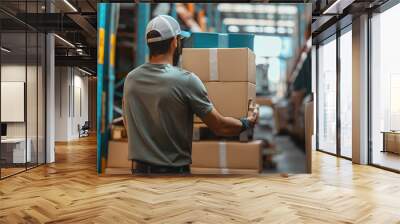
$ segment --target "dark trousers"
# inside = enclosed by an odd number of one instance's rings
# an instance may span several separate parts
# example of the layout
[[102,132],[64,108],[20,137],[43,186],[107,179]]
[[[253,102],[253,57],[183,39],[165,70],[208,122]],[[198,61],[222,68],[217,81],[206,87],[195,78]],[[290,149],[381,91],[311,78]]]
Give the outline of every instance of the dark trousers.
[[190,174],[190,166],[188,165],[176,167],[168,166],[163,166],[155,165],[139,161],[135,161],[136,167],[132,170],[132,174],[181,174],[185,175],[186,174]]

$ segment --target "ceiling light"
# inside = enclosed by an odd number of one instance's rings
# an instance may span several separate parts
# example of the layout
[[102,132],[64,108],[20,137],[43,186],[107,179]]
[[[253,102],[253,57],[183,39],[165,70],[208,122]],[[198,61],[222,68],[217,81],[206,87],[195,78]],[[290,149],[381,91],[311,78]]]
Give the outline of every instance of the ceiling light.
[[231,32],[239,32],[239,27],[235,25],[230,25],[232,26],[228,26],[228,31]]
[[10,53],[12,51],[6,48],[2,47],[0,48],[2,52],[3,51],[7,53]]
[[56,34],[53,35],[62,41],[66,44],[73,48],[75,48],[75,45],[74,45],[70,42],[60,36]]
[[297,12],[297,7],[292,5],[280,5],[278,8],[278,13],[281,14],[296,14]]
[[277,26],[288,27],[293,27],[295,26],[295,22],[291,20],[278,20],[277,22]]
[[252,33],[257,32],[257,27],[255,26],[247,26],[243,29],[247,32],[248,32]]
[[78,12],[78,10],[69,2],[67,1],[69,0],[63,0],[65,4],[67,4],[74,12]]
[[78,71],[79,70],[84,73],[90,76],[94,75],[93,74],[85,70],[78,67]]
[[253,19],[235,18],[226,18],[222,21],[226,25],[240,25],[247,26],[245,25],[262,26],[275,26],[275,22],[274,20],[258,19]]
[[234,3],[236,4],[226,3],[222,3],[218,5],[218,10],[221,12],[228,12],[247,13],[255,13],[268,14],[272,14],[276,13],[276,6],[274,5],[251,4],[240,4]]
[[282,27],[278,27],[277,29],[277,33],[282,34],[286,33],[286,28]]
[[272,34],[276,32],[276,28],[274,27],[264,27],[264,31],[265,33],[269,33]]
[[343,9],[344,9],[353,3],[354,0],[337,0],[327,8],[322,14],[339,14],[343,13]]

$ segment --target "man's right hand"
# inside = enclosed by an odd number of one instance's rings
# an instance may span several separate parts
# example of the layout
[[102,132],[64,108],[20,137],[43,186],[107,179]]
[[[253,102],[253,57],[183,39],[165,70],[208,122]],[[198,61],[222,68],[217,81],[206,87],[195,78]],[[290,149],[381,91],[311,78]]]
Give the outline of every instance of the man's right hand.
[[252,104],[249,109],[249,114],[247,118],[249,122],[251,127],[254,127],[257,122],[258,122],[259,114],[259,105],[257,104]]
[[[202,120],[213,132],[220,136],[235,136],[239,135],[242,130],[242,122],[235,118],[222,116],[214,107],[211,112],[206,115]],[[249,113],[247,119],[249,123],[250,127],[254,127],[258,120],[259,114],[259,106],[255,104],[252,104],[249,109]]]

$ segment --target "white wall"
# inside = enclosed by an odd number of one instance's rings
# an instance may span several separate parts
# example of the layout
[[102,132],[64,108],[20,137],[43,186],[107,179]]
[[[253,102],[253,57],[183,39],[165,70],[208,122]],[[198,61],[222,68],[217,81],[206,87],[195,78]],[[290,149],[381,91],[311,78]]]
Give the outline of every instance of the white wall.
[[79,138],[78,125],[83,125],[88,119],[88,78],[76,68],[68,67],[56,67],[55,76],[55,84],[56,88],[55,95],[55,124],[56,128],[55,137],[55,141],[67,141]]
[[68,93],[69,78],[67,74],[68,74],[68,67],[56,67],[55,70],[55,127],[55,141],[64,141],[68,140],[68,121],[67,117],[69,116],[68,111],[68,102],[69,98]]

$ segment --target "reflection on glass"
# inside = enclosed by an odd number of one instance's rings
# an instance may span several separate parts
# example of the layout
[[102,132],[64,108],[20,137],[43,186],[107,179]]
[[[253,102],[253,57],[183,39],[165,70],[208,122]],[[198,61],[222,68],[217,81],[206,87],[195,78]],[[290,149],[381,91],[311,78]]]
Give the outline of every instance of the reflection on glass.
[[1,62],[1,121],[4,130],[2,135],[1,146],[2,168],[1,173],[2,177],[8,176],[25,170],[26,162],[30,162],[31,158],[30,144],[26,140],[25,102],[26,78],[26,35],[21,33],[1,33],[1,46],[6,47],[10,51],[1,51]]
[[341,68],[340,77],[340,112],[341,130],[340,134],[341,134],[340,140],[341,144],[340,148],[341,150],[341,155],[347,157],[352,158],[352,34],[351,30],[343,34],[340,38],[340,70]]
[[37,80],[38,73],[37,66],[38,57],[37,46],[37,33],[31,32],[26,34],[28,39],[27,41],[28,45],[27,47],[28,51],[27,74],[27,109],[27,141],[29,145],[31,152],[31,158],[29,163],[27,164],[28,168],[32,167],[37,165],[37,130]]
[[318,50],[318,55],[319,59],[318,62],[319,66],[318,75],[318,131],[318,149],[332,153],[336,153],[336,41],[335,39],[325,44],[320,46]]
[[400,89],[400,64],[398,60],[398,54],[400,51],[400,45],[398,40],[400,39],[400,33],[392,27],[397,27],[400,20],[400,5],[396,5],[388,10],[374,16],[371,21],[372,31],[372,69],[371,86],[372,90],[371,109],[371,118],[372,124],[371,128],[372,138],[372,163],[393,169],[400,170],[400,132],[400,107],[399,103]]
[[[1,114],[2,137],[0,147],[0,156],[1,178],[20,172],[45,162],[45,78],[44,74],[45,56],[45,35],[36,30],[5,14],[0,11],[0,17],[8,23],[0,23],[0,36],[1,56],[0,60],[1,72],[0,80],[1,84],[0,88],[1,92],[1,104],[0,108]],[[44,0],[36,1],[0,1],[0,7],[5,7],[14,14],[21,16],[25,13],[43,13],[46,9]]]

